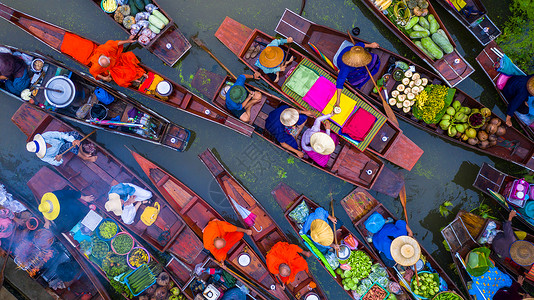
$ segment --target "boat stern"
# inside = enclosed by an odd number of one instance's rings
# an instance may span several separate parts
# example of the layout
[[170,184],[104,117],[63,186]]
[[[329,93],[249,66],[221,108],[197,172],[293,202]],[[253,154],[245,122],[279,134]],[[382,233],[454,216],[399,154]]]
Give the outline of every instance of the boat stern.
[[215,36],[227,47],[236,55],[239,56],[243,48],[246,44],[253,30],[246,26],[242,24],[227,16],[223,22],[217,30]]

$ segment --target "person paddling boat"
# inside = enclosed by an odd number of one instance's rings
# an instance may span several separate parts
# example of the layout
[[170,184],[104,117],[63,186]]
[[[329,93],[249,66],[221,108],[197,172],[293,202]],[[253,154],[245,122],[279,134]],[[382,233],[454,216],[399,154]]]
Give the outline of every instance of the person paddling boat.
[[67,150],[85,161],[94,162],[97,160],[96,149],[94,145],[88,141],[81,142],[82,137],[77,131],[66,132],[52,131],[48,131],[41,134],[36,134],[32,141],[28,142],[26,146],[27,151],[31,153],[35,153],[38,158],[54,166],[60,166],[63,162],[63,153]]
[[281,73],[285,72],[287,67],[294,59],[293,55],[286,61],[284,61],[284,51],[279,47],[287,43],[293,43],[293,37],[289,37],[286,39],[274,39],[271,43],[267,44],[266,48],[261,52],[258,59],[255,63],[255,66],[261,69],[269,78],[275,82],[278,82]]
[[244,122],[250,122],[251,111],[253,106],[261,101],[262,94],[258,91],[247,92],[247,90],[245,87],[245,83],[246,79],[259,79],[261,75],[257,72],[255,72],[254,75],[243,74],[237,77],[236,81],[227,91],[225,95],[226,98],[225,101],[226,106],[234,116],[238,118]]

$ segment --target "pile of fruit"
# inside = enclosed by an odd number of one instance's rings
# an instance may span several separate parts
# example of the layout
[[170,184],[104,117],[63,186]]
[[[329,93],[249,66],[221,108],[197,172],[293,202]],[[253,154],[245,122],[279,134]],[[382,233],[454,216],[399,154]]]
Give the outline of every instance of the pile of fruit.
[[418,273],[419,281],[414,277],[412,280],[411,287],[413,292],[418,295],[428,299],[432,299],[439,291],[439,275],[432,273]]
[[412,72],[408,70],[404,72],[404,77],[401,81],[401,83],[397,85],[396,89],[391,92],[391,96],[389,100],[389,104],[398,108],[403,109],[404,113],[409,113],[412,107],[415,103],[417,96],[424,91],[425,87],[428,83],[428,78],[422,78],[420,74],[416,72]]
[[434,124],[440,121],[441,117],[445,112],[446,107],[450,104],[455,90],[442,85],[429,85],[418,95],[415,98],[416,103],[414,107],[413,113],[415,117],[429,124]]
[[139,247],[133,249],[129,254],[128,252],[127,260],[128,264],[133,268],[137,268],[141,266],[141,265],[149,262],[150,260],[150,256],[148,252],[143,248]]

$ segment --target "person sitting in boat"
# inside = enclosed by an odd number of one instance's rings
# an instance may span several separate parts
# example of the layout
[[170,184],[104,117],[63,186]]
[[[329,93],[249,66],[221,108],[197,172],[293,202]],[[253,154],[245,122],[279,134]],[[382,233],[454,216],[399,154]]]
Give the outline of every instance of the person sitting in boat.
[[[337,136],[330,131],[330,123],[328,120],[333,114],[328,114],[318,117],[315,121],[312,127],[306,130],[303,134],[301,140],[301,145],[304,152],[314,161],[319,165],[323,167],[327,165],[330,155],[335,149],[337,141]],[[321,131],[321,125],[324,120],[325,131]]]
[[262,94],[258,91],[253,91],[247,94],[247,90],[245,87],[245,80],[253,78],[254,79],[259,79],[260,75],[259,72],[255,72],[254,75],[249,75],[243,74],[238,76],[233,86],[232,85],[226,93],[226,107],[230,110],[233,115],[239,119],[244,122],[249,122],[250,120],[251,113],[250,113],[253,106],[261,101]]
[[147,77],[145,70],[139,66],[140,62],[136,56],[131,52],[123,52],[123,45],[127,43],[131,43],[135,41],[132,36],[127,40],[118,41],[114,40],[108,41],[104,44],[97,47],[93,52],[90,58],[90,68],[89,72],[98,80],[102,80],[109,82],[112,80],[118,85],[122,87],[128,87],[133,83],[140,84],[142,79]]
[[391,245],[393,241],[398,237],[403,236],[408,236],[412,238],[413,234],[407,223],[403,220],[397,220],[396,222],[392,222],[384,224],[380,230],[373,235],[372,240],[373,245],[380,255],[386,266],[390,267],[395,265],[395,262],[392,256],[391,249]]
[[296,155],[301,158],[305,155],[303,152],[299,150],[298,144],[295,137],[303,127],[307,119],[307,116],[313,116],[313,112],[305,110],[299,110],[292,108],[285,104],[270,112],[265,122],[265,128],[273,135],[283,148],[294,153]]
[[26,146],[27,151],[34,153],[43,161],[55,166],[60,166],[63,162],[62,152],[63,153],[73,145],[75,146],[68,151],[86,161],[94,162],[97,160],[96,149],[93,143],[86,140],[80,143],[82,137],[77,131],[66,132],[52,131],[48,131],[42,134],[36,134],[32,141],[28,142]]
[[368,52],[363,48],[378,48],[379,44],[375,42],[368,44],[364,44],[363,42],[359,42],[354,45],[348,42],[344,42],[337,53],[334,57],[334,64],[340,70],[336,81],[337,95],[337,101],[335,106],[339,107],[341,94],[346,79],[349,83],[349,84],[359,89],[370,79],[369,75],[365,67],[365,64],[373,76],[376,74],[380,66],[380,60],[378,55]]
[[519,277],[518,275],[517,281],[514,281],[511,286],[505,287],[502,288],[497,291],[493,297],[492,300],[511,300],[532,299],[529,294],[522,294],[520,291],[521,286],[522,286],[524,281],[524,277],[520,275]]
[[266,263],[269,270],[272,274],[279,278],[283,284],[281,288],[285,288],[285,285],[294,281],[297,274],[302,271],[309,272],[307,262],[300,254],[309,257],[313,254],[308,251],[303,251],[299,246],[285,242],[279,241],[269,250],[266,256]]
[[30,86],[32,74],[24,60],[12,54],[8,53],[0,53],[0,80],[4,82],[4,88],[9,92],[17,96],[20,96],[22,91]]
[[503,258],[510,258],[510,247],[517,239],[515,235],[514,231],[512,227],[512,220],[517,214],[515,210],[511,210],[509,214],[507,221],[503,222],[502,232],[497,233],[493,239],[492,244],[492,248],[494,252]]
[[506,125],[510,127],[512,123],[511,119],[515,112],[525,115],[534,115],[534,75],[514,75],[509,78],[501,92],[509,102],[506,113]]
[[43,215],[45,220],[44,227],[48,229],[53,222],[54,226],[54,230],[58,233],[66,232],[70,230],[89,213],[90,209],[89,207],[81,202],[82,201],[89,203],[94,201],[95,197],[92,195],[85,196],[81,194],[81,192],[73,190],[59,190],[57,191],[47,193],[42,196],[38,209]]
[[240,240],[244,237],[244,233],[251,236],[252,230],[237,227],[227,222],[214,219],[209,222],[203,230],[203,242],[204,246],[214,257],[218,261],[222,263],[226,260],[228,251]]
[[112,211],[116,216],[120,216],[123,222],[128,225],[133,223],[138,209],[141,205],[148,202],[148,200],[152,198],[152,192],[130,183],[119,183],[119,184],[112,186],[108,194],[108,200],[105,204],[105,208],[108,212]]
[[340,231],[343,224],[340,220],[332,216],[322,207],[317,207],[313,213],[310,213],[303,225],[303,226],[299,233],[301,235],[303,234],[309,236],[317,249],[323,254],[327,254],[332,248],[339,249],[339,246],[334,244],[334,235],[335,233],[333,229],[335,224],[336,232]]
[[255,61],[255,66],[262,70],[269,78],[269,79],[274,81],[275,83],[279,81],[280,74],[286,71],[287,66],[293,62],[294,58],[291,54],[289,58],[284,64],[284,52],[280,46],[289,43],[293,43],[293,37],[289,37],[286,39],[274,39],[271,43],[267,44],[266,48],[260,53],[259,58]]

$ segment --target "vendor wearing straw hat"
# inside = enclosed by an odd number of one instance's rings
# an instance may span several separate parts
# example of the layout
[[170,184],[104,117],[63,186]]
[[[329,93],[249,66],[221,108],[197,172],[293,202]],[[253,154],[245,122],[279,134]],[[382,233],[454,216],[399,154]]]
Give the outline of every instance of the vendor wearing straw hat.
[[287,66],[293,61],[294,57],[292,55],[287,62],[283,63],[284,59],[284,51],[279,46],[283,45],[287,43],[293,43],[293,37],[289,37],[286,39],[276,39],[269,43],[266,47],[260,54],[258,59],[255,63],[255,66],[261,70],[272,80],[276,83],[279,79],[281,72],[285,72]]
[[534,75],[514,75],[509,78],[501,92],[509,102],[506,113],[506,126],[512,126],[512,123],[511,119],[515,112],[517,112],[523,115],[530,115],[531,118],[534,117]]
[[258,91],[254,91],[250,93],[248,93],[245,87],[245,80],[253,78],[254,79],[259,79],[260,75],[257,71],[254,75],[250,75],[244,74],[238,76],[234,84],[230,87],[229,87],[224,96],[225,100],[226,107],[230,110],[233,115],[244,122],[250,122],[251,111],[253,106],[261,101],[262,94]]
[[[306,130],[303,134],[301,140],[301,145],[304,152],[320,166],[325,167],[327,164],[330,157],[330,154],[334,152],[337,141],[337,136],[333,133],[330,132],[330,123],[328,120],[333,114],[328,114],[318,117],[315,121],[312,127]],[[321,130],[321,124],[324,121],[325,132]]]
[[128,225],[133,223],[138,209],[140,205],[146,203],[152,196],[151,192],[133,184],[129,183],[119,183],[119,184],[112,186],[108,194],[108,200],[105,204],[105,210],[113,212],[116,216],[120,216],[123,222]]
[[95,146],[88,141],[80,142],[81,136],[77,131],[66,132],[52,131],[48,131],[42,134],[36,134],[32,141],[28,142],[26,146],[27,151],[31,153],[35,153],[38,158],[54,166],[59,166],[64,162],[61,154],[73,145],[76,146],[69,150],[69,151],[86,161],[95,162],[97,158],[97,155],[93,155],[96,151]]
[[393,256],[392,257],[391,247],[393,240],[401,236],[407,236],[411,237],[414,235],[404,220],[398,220],[395,222],[387,223],[377,232],[372,237],[373,241],[373,245],[379,252],[380,256],[386,265],[386,266],[390,267],[394,265],[395,263]]
[[222,263],[226,260],[228,252],[237,242],[243,238],[244,234],[250,235],[252,234],[252,230],[237,227],[227,222],[214,219],[209,222],[203,230],[203,242],[205,249],[209,250],[216,260]]
[[55,229],[58,233],[67,232],[73,227],[91,210],[81,202],[91,202],[95,199],[93,195],[83,196],[80,192],[72,190],[57,190],[59,191],[50,192],[43,195],[40,203],[38,209],[43,215],[45,219],[44,228],[50,228],[51,221],[55,225]]
[[391,241],[390,252],[392,257],[395,262],[402,266],[411,266],[415,265],[420,258],[421,254],[421,248],[418,242],[413,238],[409,236],[400,236]]
[[296,155],[301,158],[304,156],[303,152],[299,150],[298,144],[296,140],[296,135],[303,127],[308,116],[313,116],[313,112],[305,110],[299,110],[292,108],[285,104],[270,112],[265,122],[265,127],[276,139],[282,147],[292,152]]
[[266,263],[270,272],[280,279],[283,284],[281,288],[285,288],[285,284],[293,282],[297,274],[302,271],[309,272],[307,262],[300,254],[309,257],[313,254],[309,251],[305,251],[296,245],[281,241],[279,241],[270,249],[266,256]]
[[328,253],[332,248],[339,249],[339,246],[334,244],[334,223],[335,225],[336,231],[340,231],[343,224],[340,220],[332,216],[322,207],[317,207],[313,213],[309,214],[299,233],[300,235],[304,234],[309,236],[318,250],[324,254]]
[[494,252],[502,258],[510,258],[510,247],[517,239],[517,238],[512,227],[512,220],[517,214],[515,210],[509,212],[508,220],[503,223],[502,231],[497,233],[493,239],[491,245]]

